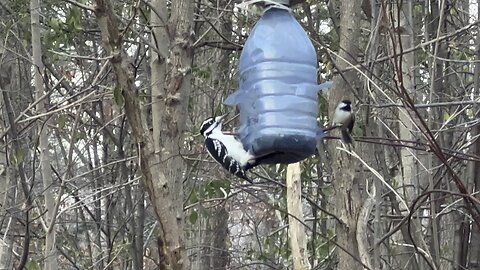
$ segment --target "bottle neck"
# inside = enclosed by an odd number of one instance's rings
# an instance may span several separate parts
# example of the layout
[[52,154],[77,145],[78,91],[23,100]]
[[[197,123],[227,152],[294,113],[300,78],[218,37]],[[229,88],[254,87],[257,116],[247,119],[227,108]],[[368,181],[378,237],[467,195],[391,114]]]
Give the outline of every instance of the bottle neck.
[[289,7],[290,5],[290,0],[268,0],[270,1],[266,1],[264,2],[265,7],[268,7],[274,5],[282,5],[286,7]]

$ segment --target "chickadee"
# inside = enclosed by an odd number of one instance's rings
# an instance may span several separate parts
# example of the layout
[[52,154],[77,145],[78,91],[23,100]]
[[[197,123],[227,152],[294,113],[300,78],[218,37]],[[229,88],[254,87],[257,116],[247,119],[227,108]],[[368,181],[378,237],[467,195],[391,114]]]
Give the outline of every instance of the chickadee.
[[339,126],[342,136],[343,141],[348,144],[352,144],[353,142],[351,135],[354,125],[355,119],[350,100],[344,100],[339,103],[335,110],[333,117],[332,124],[334,126]]

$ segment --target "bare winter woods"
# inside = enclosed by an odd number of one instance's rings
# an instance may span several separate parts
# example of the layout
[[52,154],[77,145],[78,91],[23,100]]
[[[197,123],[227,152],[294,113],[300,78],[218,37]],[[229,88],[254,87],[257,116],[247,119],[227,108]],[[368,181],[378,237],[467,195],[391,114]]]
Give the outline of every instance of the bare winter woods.
[[[152,0],[148,1],[78,0],[24,0],[0,2],[0,269],[111,269],[196,269],[420,269],[480,269],[480,47],[479,22],[480,0],[370,0],[356,1],[300,0],[291,10],[310,37],[319,57],[318,82],[333,80],[333,88],[319,95],[319,124],[326,127],[339,100],[351,98],[356,116],[353,148],[345,147],[334,132],[318,144],[317,154],[288,169],[286,164],[262,165],[249,172],[254,185],[228,174],[207,155],[198,127],[206,117],[234,110],[223,105],[223,100],[238,87],[238,65],[241,49],[263,9],[258,5],[238,7],[240,0]],[[236,118],[225,129],[231,130],[239,124]]]

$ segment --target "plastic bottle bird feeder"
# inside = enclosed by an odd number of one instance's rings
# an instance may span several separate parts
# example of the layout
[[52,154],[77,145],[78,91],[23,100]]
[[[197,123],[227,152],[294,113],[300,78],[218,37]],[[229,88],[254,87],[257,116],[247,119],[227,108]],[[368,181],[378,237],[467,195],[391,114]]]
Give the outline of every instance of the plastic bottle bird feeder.
[[240,126],[238,130],[239,136],[245,148],[261,158],[259,163],[294,163],[309,157],[314,153],[317,141],[323,132],[319,130],[316,119],[318,112],[317,103],[318,91],[327,85],[317,85],[317,59],[315,50],[305,31],[288,10],[271,6],[264,13],[251,32],[246,42],[240,57],[240,76],[239,89],[225,100],[226,105],[239,107],[240,115]]

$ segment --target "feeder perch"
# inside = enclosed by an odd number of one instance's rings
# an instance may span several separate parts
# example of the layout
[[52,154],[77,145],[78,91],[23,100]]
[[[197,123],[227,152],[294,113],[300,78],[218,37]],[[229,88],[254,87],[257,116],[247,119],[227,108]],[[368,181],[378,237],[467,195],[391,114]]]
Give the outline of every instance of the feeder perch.
[[318,113],[317,102],[318,92],[324,88],[328,88],[331,83],[317,85],[317,59],[315,50],[305,31],[288,10],[272,6],[267,9],[254,27],[247,40],[240,57],[240,74],[239,89],[225,100],[225,104],[231,106],[238,106],[240,113],[239,137],[246,149],[251,151],[255,155],[261,157],[260,163],[270,164],[275,163],[294,163],[311,156],[315,151],[317,140],[323,135],[323,131],[319,129],[316,120]]

